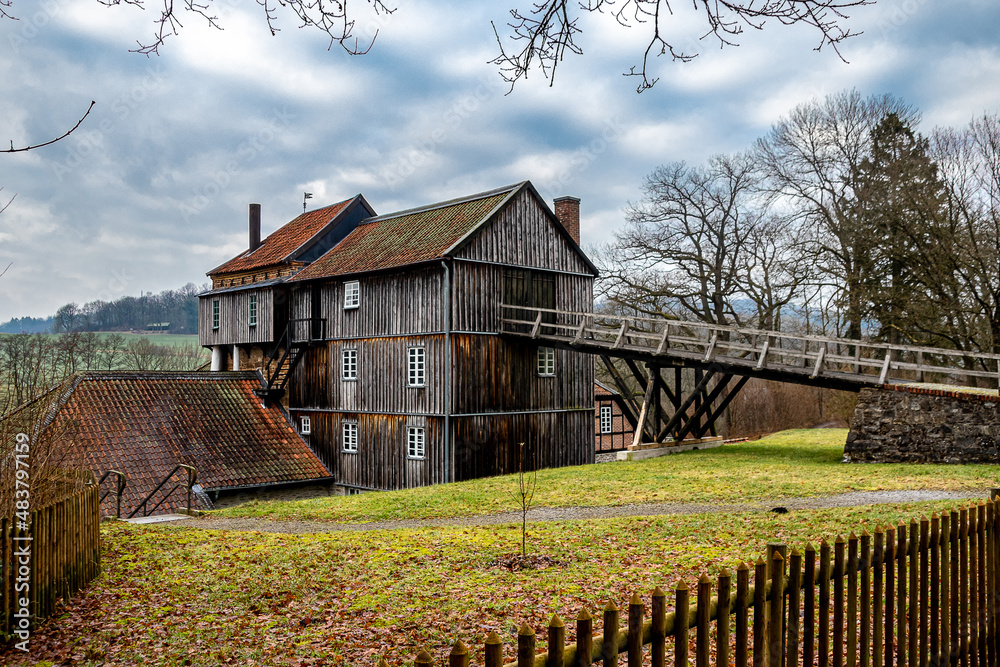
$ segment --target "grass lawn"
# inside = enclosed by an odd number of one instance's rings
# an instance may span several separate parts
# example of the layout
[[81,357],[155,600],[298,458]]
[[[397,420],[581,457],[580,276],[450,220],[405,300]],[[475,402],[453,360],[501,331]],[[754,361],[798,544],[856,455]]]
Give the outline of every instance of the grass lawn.
[[0,655],[0,663],[13,665],[68,664],[101,665],[372,665],[381,654],[393,665],[410,664],[419,648],[427,648],[442,665],[451,643],[460,638],[471,648],[473,664],[483,664],[482,645],[488,632],[495,629],[505,642],[505,660],[512,660],[516,625],[527,622],[538,631],[539,648],[545,647],[544,627],[553,612],[571,620],[583,606],[596,613],[610,600],[623,608],[634,590],[646,597],[657,584],[666,590],[682,579],[692,585],[701,572],[714,573],[760,556],[768,541],[783,541],[794,546],[866,527],[898,522],[959,503],[940,502],[860,508],[802,511],[780,516],[762,512],[634,518],[536,524],[529,527],[529,548],[564,562],[564,567],[514,573],[489,565],[493,559],[519,550],[520,527],[453,528],[291,535],[196,530],[192,528],[111,524],[104,526],[104,571],[100,579],[33,635],[29,657],[12,650]]
[[[517,625],[528,622],[538,633],[539,649],[545,648],[544,627],[554,612],[566,619],[570,638],[581,606],[595,614],[610,600],[623,609],[633,591],[647,596],[656,585],[668,590],[681,580],[693,585],[701,573],[712,575],[762,555],[768,542],[779,541],[794,546],[911,520],[960,505],[959,501],[793,511],[782,516],[760,511],[537,523],[529,526],[529,549],[562,562],[550,569],[514,572],[490,565],[498,557],[519,552],[520,525],[287,535],[193,529],[182,524],[145,526],[113,523],[104,525],[103,574],[90,587],[33,634],[28,656],[13,650],[0,654],[0,665],[372,665],[382,655],[393,665],[411,664],[419,648],[429,649],[442,665],[452,643],[459,638],[471,648],[473,664],[482,664],[483,639],[493,629],[504,639],[506,661],[512,660]],[[540,473],[537,505],[611,504],[664,500],[735,502],[863,489],[933,488],[986,490],[997,483],[998,466],[845,465],[838,463],[844,432],[791,431],[756,442],[631,464],[609,464]],[[271,513],[272,517],[349,520],[494,512],[513,507],[514,479],[510,477],[399,493],[264,505],[218,513],[227,515]]]
[[[983,490],[1000,485],[1000,465],[841,464],[847,429],[790,430],[757,440],[638,462],[622,462],[539,471],[533,507],[595,506],[666,502],[733,503],[801,496],[816,496],[846,492],[902,489]],[[375,493],[283,503],[253,502],[213,513],[224,517],[263,517],[281,520],[309,520],[356,522],[485,514],[518,509],[515,477],[507,476],[398,492]]]

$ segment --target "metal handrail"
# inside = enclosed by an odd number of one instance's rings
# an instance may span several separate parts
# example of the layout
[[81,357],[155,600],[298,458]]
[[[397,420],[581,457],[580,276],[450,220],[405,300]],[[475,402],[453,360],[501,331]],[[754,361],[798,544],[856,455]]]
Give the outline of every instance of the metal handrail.
[[125,474],[119,471],[113,470],[107,470],[100,478],[97,482],[98,488],[102,484],[107,477],[112,474],[116,476],[116,489],[107,489],[100,497],[101,504],[107,496],[114,491],[116,495],[116,518],[121,518],[121,504],[122,494],[127,485],[127,478]]
[[187,470],[187,508],[190,513],[191,509],[191,497],[192,489],[197,478],[197,474],[194,467],[183,464],[178,464],[143,500],[129,515],[127,518],[133,518],[141,508],[144,512],[141,516],[148,516],[162,505],[182,483],[177,482],[152,509],[147,510],[148,503],[153,497],[173,476],[177,472],[182,469]]

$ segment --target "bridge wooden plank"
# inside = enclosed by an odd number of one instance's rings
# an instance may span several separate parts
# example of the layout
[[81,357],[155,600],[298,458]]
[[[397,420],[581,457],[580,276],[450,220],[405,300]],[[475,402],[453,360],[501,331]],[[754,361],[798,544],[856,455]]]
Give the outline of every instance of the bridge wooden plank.
[[647,382],[646,390],[638,421],[639,423],[638,427],[634,429],[634,437],[631,449],[637,449],[648,432],[647,423],[652,400],[653,390],[656,385],[651,379]]

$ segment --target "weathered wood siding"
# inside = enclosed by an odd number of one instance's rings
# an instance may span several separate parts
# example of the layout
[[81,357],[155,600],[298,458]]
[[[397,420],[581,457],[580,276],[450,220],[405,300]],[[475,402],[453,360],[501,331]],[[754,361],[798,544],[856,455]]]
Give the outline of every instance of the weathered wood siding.
[[[443,297],[444,269],[439,266],[384,274],[370,275],[322,283],[319,316],[326,320],[326,337],[332,339],[439,332],[446,328],[445,301]],[[312,285],[296,288],[294,298],[295,318],[314,317],[312,310]],[[344,284],[355,279],[359,282],[359,307],[344,309]]]
[[555,349],[555,377],[544,377],[537,375],[538,346],[530,343],[493,336],[470,334],[453,334],[452,414],[576,408],[593,409],[593,361],[591,356],[560,349]]
[[[420,416],[356,414],[347,412],[298,412],[293,409],[292,414],[296,424],[300,423],[300,416],[307,413],[311,418],[311,435],[306,437],[314,451],[331,472],[339,484],[368,489],[393,490],[444,482],[443,418]],[[408,426],[424,427],[426,457],[422,460],[407,458],[406,436]],[[358,452],[343,452],[342,425],[345,420],[358,423]]]
[[[275,302],[272,288],[261,288],[199,297],[199,344],[205,346],[262,343],[274,342],[275,338]],[[249,326],[250,302],[251,295],[257,295],[257,324],[253,327]],[[216,299],[220,303],[219,329],[213,330],[213,303]]]
[[550,218],[536,199],[530,192],[524,191],[499,213],[497,217],[474,237],[456,256],[464,258],[527,267],[545,268],[570,272],[587,273],[591,271],[557,227],[559,223]]
[[[499,306],[502,301],[505,267],[501,265],[456,261],[453,265],[454,297],[452,307],[452,328],[456,331],[496,332],[500,330],[501,310]],[[549,272],[543,272],[555,281],[555,309],[578,312],[591,312],[593,307],[593,280],[592,276]],[[558,323],[576,324],[567,316],[559,315]]]
[[[309,348],[290,379],[292,403],[295,407],[326,408],[344,411],[417,414],[443,414],[445,390],[444,335],[376,338],[329,341],[324,348]],[[425,352],[425,383],[423,387],[408,387],[408,348],[423,345]],[[342,374],[342,352],[346,349],[357,350],[357,380],[344,380]]]
[[518,471],[519,443],[526,443],[532,468],[557,467],[592,463],[594,459],[594,434],[593,407],[579,411],[452,418],[451,425],[455,467],[455,481],[512,473]]

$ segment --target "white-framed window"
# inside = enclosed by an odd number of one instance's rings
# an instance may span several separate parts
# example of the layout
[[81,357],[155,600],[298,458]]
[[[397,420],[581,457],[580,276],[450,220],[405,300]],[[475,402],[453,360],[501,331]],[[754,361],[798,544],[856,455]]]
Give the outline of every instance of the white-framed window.
[[612,432],[612,407],[608,406],[600,406],[600,433],[604,434],[608,434]]
[[417,427],[411,426],[407,428],[407,457],[413,459],[424,459],[426,454],[425,443],[425,431],[423,427]]
[[218,330],[220,326],[220,301],[216,299],[212,301],[212,330]]
[[342,448],[344,452],[353,453],[357,453],[358,449],[358,424],[355,422],[345,422],[342,423]]
[[408,347],[408,386],[413,387],[421,387],[425,386],[426,373],[425,366],[425,349],[422,345],[418,347]]
[[537,372],[539,376],[555,376],[555,352],[554,348],[548,347],[539,347],[537,359]]
[[357,349],[344,349],[342,352],[342,380],[357,380]]
[[303,435],[311,435],[311,416],[301,416],[301,422],[300,433]]
[[345,283],[344,288],[344,309],[353,309],[359,307],[360,297],[360,292],[359,281],[350,281]]
[[249,297],[249,309],[248,326],[253,327],[257,326],[257,295],[252,293]]

